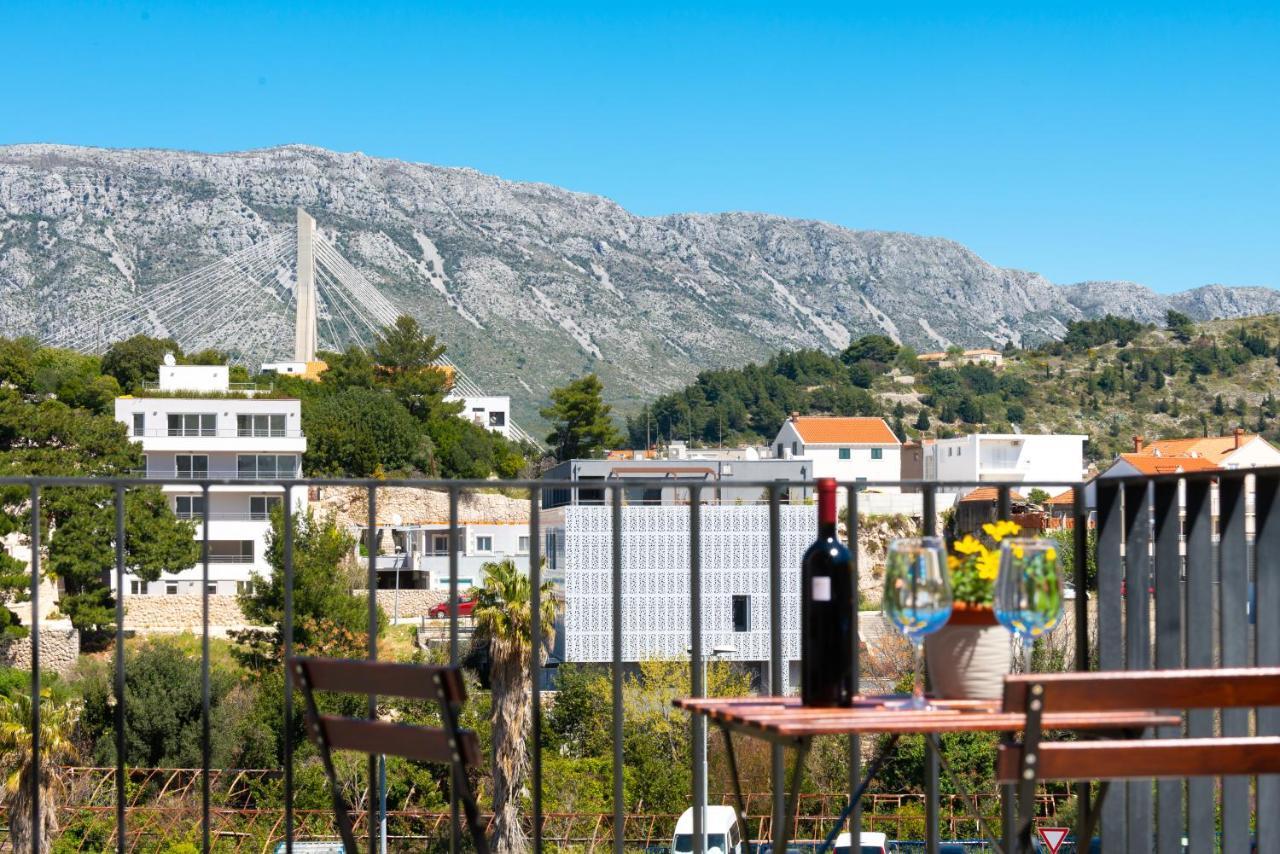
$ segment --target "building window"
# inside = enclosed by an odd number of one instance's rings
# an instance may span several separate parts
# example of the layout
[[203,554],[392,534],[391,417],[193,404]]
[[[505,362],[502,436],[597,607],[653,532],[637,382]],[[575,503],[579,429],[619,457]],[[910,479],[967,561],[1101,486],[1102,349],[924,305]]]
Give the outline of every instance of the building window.
[[250,496],[250,518],[254,520],[264,520],[268,519],[273,508],[279,508],[282,503],[282,498],[278,496]]
[[856,480],[856,491],[861,492],[866,490],[867,478],[863,477],[857,477]]
[[251,581],[245,580],[239,580],[235,582],[236,588],[236,593],[239,595],[247,595],[253,593],[253,586]]
[[530,536],[520,536],[518,539],[518,553],[527,554],[530,546]]
[[208,477],[208,455],[185,455],[181,454],[176,456],[176,476],[180,478],[201,478]]
[[433,535],[432,542],[432,552],[435,554],[447,554],[449,551],[449,535]]
[[490,412],[488,415],[488,423],[490,427],[504,427],[506,422],[506,413],[499,411],[497,412]]
[[871,460],[883,460],[883,448],[871,448]]
[[165,582],[165,595],[177,595],[178,591],[178,582]]
[[800,454],[798,441],[792,441],[792,455],[797,458]]
[[135,437],[142,437],[145,433],[145,413],[133,413],[132,420],[132,435]]
[[297,476],[297,455],[256,454],[247,455],[238,455],[237,462],[237,476],[242,479],[263,479],[289,478]]
[[216,582],[208,582],[206,588],[208,595],[217,595],[218,591]]
[[142,582],[139,580],[130,580],[129,585],[129,593],[132,595],[142,595]]
[[216,436],[216,413],[180,413],[167,415],[168,436]]
[[210,563],[252,563],[254,540],[215,540],[209,542],[208,559]]
[[783,459],[784,451],[784,447],[783,443],[778,443],[776,447],[776,458]]
[[476,536],[476,551],[484,553],[492,552],[493,548],[492,536]]
[[204,511],[204,496],[177,496],[175,499],[175,514],[178,518],[183,519],[202,518]]
[[256,437],[282,437],[286,435],[286,416],[282,414],[237,414],[237,435],[243,437],[249,436]]
[[736,595],[732,597],[732,611],[733,631],[738,632],[747,632],[751,630],[750,621],[750,597],[745,595]]
[[839,460],[847,460],[851,459],[851,448],[840,448],[838,454]]

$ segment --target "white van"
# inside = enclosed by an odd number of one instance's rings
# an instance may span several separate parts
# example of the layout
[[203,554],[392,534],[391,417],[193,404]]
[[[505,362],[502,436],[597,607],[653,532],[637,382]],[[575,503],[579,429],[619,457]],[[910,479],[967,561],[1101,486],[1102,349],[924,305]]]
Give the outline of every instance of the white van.
[[[705,835],[704,854],[750,854],[748,846],[744,843],[735,809],[730,806],[707,806],[704,816],[703,829]],[[688,808],[680,817],[677,823],[672,843],[672,854],[689,854],[693,853],[694,817],[694,808]]]
[[887,834],[877,832],[861,832],[859,841],[861,847],[856,851],[851,851],[851,836],[847,831],[839,834],[833,847],[833,854],[887,854]]

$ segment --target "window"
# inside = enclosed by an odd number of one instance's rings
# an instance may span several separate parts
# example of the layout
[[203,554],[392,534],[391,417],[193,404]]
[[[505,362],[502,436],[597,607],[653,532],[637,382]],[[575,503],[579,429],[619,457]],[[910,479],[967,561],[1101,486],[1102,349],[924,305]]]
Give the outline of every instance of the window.
[[492,552],[493,548],[492,536],[476,536],[476,552]]
[[253,593],[253,586],[251,581],[245,580],[239,580],[235,582],[236,586],[236,593],[239,595],[247,595]]
[[784,448],[783,443],[778,443],[776,447],[776,458],[783,458],[784,452]]
[[[605,489],[602,487],[586,488],[588,487],[579,487],[578,492],[578,504],[583,505],[605,505]],[[578,479],[580,483],[589,482],[601,483],[605,480],[603,476],[584,476]]]
[[177,496],[175,500],[175,515],[179,518],[183,519],[202,518],[204,511],[204,496]]
[[177,595],[178,591],[178,582],[165,582],[165,595]]
[[800,452],[799,450],[799,446],[798,442],[794,441],[792,443],[792,456],[799,456]]
[[732,597],[732,619],[734,632],[747,632],[751,630],[750,621],[750,597],[745,595],[736,595]]
[[253,550],[254,542],[250,540],[214,540],[209,542],[208,558],[210,563],[251,563],[253,559]]
[[237,476],[242,479],[269,479],[294,477],[297,473],[297,457],[293,455],[260,454],[256,455],[238,455],[237,464]]
[[130,580],[129,585],[129,593],[132,595],[141,595],[143,591],[142,588],[142,582],[139,580]]
[[527,554],[530,547],[530,536],[520,536],[518,539],[518,543],[517,552],[523,554]]
[[168,436],[216,436],[216,413],[179,413],[167,415]]
[[216,582],[208,582],[206,587],[208,595],[217,595],[218,591]]
[[883,460],[883,448],[871,448],[871,460]]
[[247,436],[260,437],[282,437],[286,435],[286,416],[282,414],[237,414],[237,435],[243,437]]
[[449,551],[449,536],[437,534],[432,536],[432,552],[436,554],[447,554]]
[[176,456],[176,476],[180,478],[203,478],[208,476],[208,455],[185,455],[181,454]]
[[145,413],[134,413],[132,417],[132,435],[136,437],[142,437],[145,433]]
[[281,506],[282,500],[280,496],[250,496],[250,518],[254,520],[263,520],[268,519],[273,508],[277,508]]
[[863,477],[857,477],[856,480],[856,491],[861,492],[866,490],[867,478]]
[[488,415],[488,423],[490,427],[504,427],[506,422],[506,412],[490,412]]
[[838,458],[841,460],[849,460],[851,457],[851,448],[839,448]]

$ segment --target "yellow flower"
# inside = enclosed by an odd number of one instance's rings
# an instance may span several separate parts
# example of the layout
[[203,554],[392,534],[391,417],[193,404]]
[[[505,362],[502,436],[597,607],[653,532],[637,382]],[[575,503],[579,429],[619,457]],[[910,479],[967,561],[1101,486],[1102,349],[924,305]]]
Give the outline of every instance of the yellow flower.
[[953,548],[957,553],[965,555],[971,555],[977,553],[985,552],[986,550],[982,543],[971,536],[966,534],[964,538],[954,544]]
[[1046,550],[1045,555],[1046,560],[1051,561],[1056,561],[1057,556],[1055,548],[1050,548]]
[[977,558],[977,567],[979,578],[983,580],[995,580],[998,574],[1000,562],[1000,557],[998,553],[994,552],[985,552]]
[[987,523],[983,525],[983,530],[994,540],[998,542],[1008,536],[1018,533],[1021,529],[1018,524],[1010,520],[1002,520],[994,523]]
[[948,555],[948,569],[954,572],[961,567],[962,561],[956,555]]
[[1020,546],[1014,546],[1012,550],[1014,557],[1021,560],[1024,556],[1024,549]]

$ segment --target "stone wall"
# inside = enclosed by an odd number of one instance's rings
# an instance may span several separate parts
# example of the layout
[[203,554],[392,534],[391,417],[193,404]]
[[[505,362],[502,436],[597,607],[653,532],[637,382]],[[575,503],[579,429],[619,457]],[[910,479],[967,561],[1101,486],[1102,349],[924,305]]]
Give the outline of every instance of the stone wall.
[[[168,632],[189,631],[200,633],[202,625],[202,597],[198,595],[142,595],[125,597],[125,629],[139,632],[156,631]],[[209,624],[212,630],[221,630],[244,627],[248,624],[234,595],[209,595]]]
[[[423,616],[432,606],[447,601],[448,595],[446,591],[432,590],[403,589],[399,591],[398,608],[399,618]],[[396,590],[377,590],[377,602],[389,619],[396,613]],[[366,596],[365,590],[357,590],[355,595]]]
[[[58,621],[40,630],[40,658],[41,670],[66,674],[74,670],[80,651],[79,632],[70,626],[70,622]],[[32,637],[28,637],[0,641],[0,664],[17,669],[30,669],[32,656]]]

